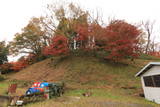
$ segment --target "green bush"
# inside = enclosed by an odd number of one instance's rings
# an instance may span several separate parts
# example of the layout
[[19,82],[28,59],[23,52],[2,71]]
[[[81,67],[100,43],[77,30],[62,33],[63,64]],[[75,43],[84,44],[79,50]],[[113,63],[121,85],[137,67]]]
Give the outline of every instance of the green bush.
[[0,81],[6,80],[5,79],[5,77],[1,75],[0,76]]

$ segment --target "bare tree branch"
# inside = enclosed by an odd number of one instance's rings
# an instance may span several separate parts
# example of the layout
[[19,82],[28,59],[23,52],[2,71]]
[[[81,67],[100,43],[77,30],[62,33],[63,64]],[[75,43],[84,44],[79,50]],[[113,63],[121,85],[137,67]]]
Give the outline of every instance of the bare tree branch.
[[149,21],[143,22],[142,23],[142,24],[146,33],[147,33],[147,43],[145,51],[146,55],[148,53],[150,45],[151,45],[151,37],[153,33],[153,29],[155,22],[156,21],[152,21],[152,22],[148,20]]

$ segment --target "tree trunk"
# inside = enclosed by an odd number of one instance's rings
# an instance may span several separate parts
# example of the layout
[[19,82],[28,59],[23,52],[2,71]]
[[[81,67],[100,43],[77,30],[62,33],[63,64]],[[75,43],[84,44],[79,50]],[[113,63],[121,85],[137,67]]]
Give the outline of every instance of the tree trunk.
[[77,49],[76,44],[76,40],[74,38],[74,50],[76,50]]

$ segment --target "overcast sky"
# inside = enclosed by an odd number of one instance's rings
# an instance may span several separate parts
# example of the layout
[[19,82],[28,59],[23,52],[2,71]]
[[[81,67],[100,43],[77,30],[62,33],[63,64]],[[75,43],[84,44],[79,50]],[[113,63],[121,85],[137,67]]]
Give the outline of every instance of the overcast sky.
[[[159,32],[160,26],[160,13],[159,15],[160,5],[159,0],[64,0],[69,2],[71,1],[80,4],[81,7],[86,9],[90,11],[94,11],[97,10],[103,14],[103,19],[106,20],[110,17],[114,17],[120,19],[124,19],[129,22],[132,23],[137,23],[143,20],[151,20],[151,21],[155,20],[156,22],[155,29],[156,35],[158,35],[160,31]],[[36,17],[40,16],[45,13],[44,12],[44,11],[46,4],[56,1],[62,1],[60,0],[0,0],[0,40],[5,40],[9,41],[12,40],[14,34],[21,31],[21,27],[22,28],[27,24],[31,17],[36,16]]]
[[[159,14],[160,8],[160,0],[64,0],[62,1],[77,3],[83,8],[84,8],[90,11],[95,11],[97,10],[103,14],[103,19],[107,21],[109,16],[110,17],[114,17],[118,19],[123,19],[129,22],[130,23],[137,23],[143,20],[144,21],[149,20],[153,21],[155,20],[156,22],[154,31],[154,35],[155,35],[157,40],[160,33],[160,12]],[[23,27],[27,24],[31,17],[36,16],[34,17],[38,17],[44,14],[46,4],[51,3],[57,1],[61,2],[61,0],[0,0],[0,41],[2,40],[6,40],[8,41],[12,40],[15,33],[20,32]]]

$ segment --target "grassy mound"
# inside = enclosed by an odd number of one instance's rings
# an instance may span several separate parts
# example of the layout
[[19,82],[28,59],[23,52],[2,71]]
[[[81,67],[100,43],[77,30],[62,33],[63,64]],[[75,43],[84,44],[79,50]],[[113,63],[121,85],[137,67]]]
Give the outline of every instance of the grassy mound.
[[[75,105],[82,105],[77,107],[85,106],[85,105],[89,106],[98,107],[103,105],[105,106],[110,105],[110,107],[114,106],[115,107],[119,107],[118,105],[121,105],[123,107],[131,107],[136,105],[138,107],[147,107],[147,105],[151,107],[157,105],[147,101],[143,98],[139,96],[139,93],[142,93],[141,83],[140,78],[135,78],[135,74],[145,65],[149,62],[154,61],[159,61],[159,59],[150,57],[148,57],[148,59],[144,58],[148,56],[142,56],[138,59],[137,59],[133,62],[129,61],[129,60],[122,63],[115,63],[107,61],[101,60],[97,58],[90,56],[91,57],[85,56],[70,56],[66,57],[60,57],[50,58],[35,64],[34,64],[23,70],[14,74],[9,75],[8,77],[15,80],[16,79],[19,81],[39,81],[46,80],[50,82],[61,81],[65,82],[68,89],[64,96],[60,101],[54,100],[54,104],[60,107],[65,107],[66,103],[64,100],[64,106],[62,102],[62,101],[70,96],[77,96],[81,98],[78,102],[74,102],[71,104],[69,103],[70,107],[75,107]],[[53,102],[49,100],[49,101],[32,104],[27,105],[30,107],[42,106],[49,107]],[[82,97],[82,93],[88,92],[88,91],[92,93],[92,97],[86,99],[86,98]],[[93,104],[88,102],[93,102],[97,104],[97,106],[93,106]]]
[[100,86],[117,87],[140,87],[139,79],[134,77],[135,74],[146,64],[152,60],[137,59],[133,62],[129,61],[127,61],[123,63],[115,63],[98,59],[94,57],[90,57],[84,56],[85,57],[77,56],[69,56],[67,57],[62,57],[50,58],[40,62],[32,65],[21,71],[11,75],[10,76],[11,79],[23,80],[34,81],[40,81],[44,80],[51,81],[63,81],[67,83],[77,84],[82,85]]

